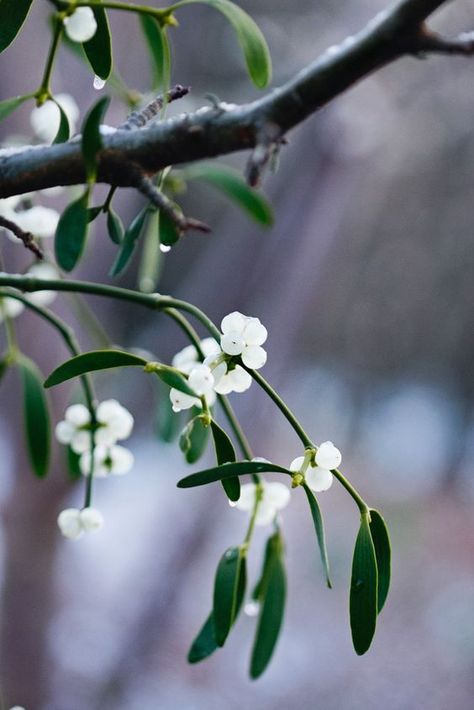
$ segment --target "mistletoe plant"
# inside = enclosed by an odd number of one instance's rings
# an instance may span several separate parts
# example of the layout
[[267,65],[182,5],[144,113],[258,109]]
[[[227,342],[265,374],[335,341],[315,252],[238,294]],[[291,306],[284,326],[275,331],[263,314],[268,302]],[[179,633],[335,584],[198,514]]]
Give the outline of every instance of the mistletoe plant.
[[[217,566],[211,612],[193,642],[187,658],[191,664],[202,660],[223,646],[242,608],[258,616],[249,673],[255,679],[268,667],[282,624],[286,593],[285,555],[280,513],[292,495],[304,494],[312,517],[326,585],[332,587],[323,521],[317,497],[337,480],[353,500],[360,514],[360,527],[355,544],[350,585],[350,623],[355,653],[364,655],[373,640],[377,618],[387,598],[390,579],[390,544],[382,514],[370,506],[340,470],[342,455],[329,440],[317,446],[290,409],[260,372],[266,362],[267,330],[258,318],[234,312],[224,316],[219,328],[194,304],[155,293],[158,258],[190,230],[209,232],[209,227],[198,219],[185,216],[177,203],[182,185],[197,179],[207,181],[241,206],[257,223],[271,225],[272,209],[255,188],[283,145],[286,132],[367,74],[406,54],[421,56],[432,52],[469,55],[474,53],[473,34],[447,39],[431,32],[424,22],[445,0],[403,0],[378,15],[363,31],[330,49],[282,87],[244,107],[215,101],[193,113],[165,119],[167,104],[188,94],[187,87],[171,84],[170,34],[177,26],[177,14],[198,1],[220,12],[233,27],[252,82],[263,89],[272,78],[268,46],[256,23],[231,0],[182,0],[165,8],[107,0],[51,0],[50,45],[39,87],[28,94],[0,101],[0,120],[28,101],[36,102],[30,117],[36,143],[0,149],[0,226],[11,239],[27,248],[35,260],[24,274],[0,273],[0,318],[8,340],[0,371],[17,367],[23,383],[26,440],[33,470],[41,478],[48,473],[51,431],[46,389],[78,377],[84,401],[71,404],[55,428],[56,439],[67,448],[71,472],[85,480],[84,508],[60,511],[57,523],[64,537],[75,540],[102,527],[104,517],[92,504],[95,478],[126,474],[133,466],[133,454],[121,443],[131,435],[134,417],[115,399],[97,402],[91,373],[112,368],[136,368],[162,382],[169,395],[161,407],[188,418],[178,440],[187,462],[194,465],[213,439],[216,466],[186,476],[176,484],[182,489],[222,482],[223,500],[250,517],[242,541],[224,552]],[[164,313],[183,331],[190,343],[167,364],[137,351],[106,349],[81,353],[72,329],[47,307],[58,292],[84,293],[123,301]],[[292,463],[271,462],[255,456],[226,396],[247,391],[254,381],[270,397],[302,444]],[[53,93],[52,79],[60,45],[64,44],[91,68],[95,89],[109,88],[132,112],[118,128],[103,124],[110,97],[102,97],[89,109],[78,134],[74,128],[80,113],[72,95]],[[113,68],[112,39],[107,16],[109,9],[137,16],[152,65],[155,97],[150,100],[129,88]],[[123,273],[141,246],[142,259],[137,290],[69,279],[86,249],[89,226],[102,217],[117,253],[109,271],[112,280]],[[44,380],[35,363],[17,347],[14,320],[26,307],[60,335],[72,355]],[[0,0],[0,52],[6,49],[20,32],[34,0]],[[249,592],[246,565],[256,525],[271,526],[260,575]],[[120,187],[135,187],[147,202],[125,229],[114,206]],[[61,214],[40,204],[42,190],[78,184],[83,188]],[[221,165],[196,161],[243,149],[252,149],[244,180],[237,172]],[[102,204],[93,204],[95,184],[106,183],[110,190]],[[47,249],[47,239],[54,236],[54,259]],[[276,474],[282,481],[267,481],[265,474]],[[203,333],[199,335],[188,318],[194,319]],[[226,425],[216,420],[220,408]]]

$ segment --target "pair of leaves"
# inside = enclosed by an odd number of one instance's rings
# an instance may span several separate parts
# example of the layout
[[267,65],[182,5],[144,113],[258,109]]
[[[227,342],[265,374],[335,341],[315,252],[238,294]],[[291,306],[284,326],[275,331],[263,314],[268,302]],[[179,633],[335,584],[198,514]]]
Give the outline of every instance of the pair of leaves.
[[247,576],[246,569],[246,559],[244,551],[241,547],[231,547],[224,553],[219,562],[215,577],[213,599],[213,609],[192,644],[188,656],[189,663],[196,663],[208,657],[218,648],[223,646],[241,608],[245,593]]
[[239,6],[228,0],[183,0],[174,5],[174,9],[191,4],[199,3],[209,5],[222,13],[232,25],[244,55],[248,72],[254,84],[259,88],[264,88],[269,82],[271,78],[271,59],[267,44],[260,30],[252,18]]
[[28,454],[35,474],[39,477],[45,477],[48,471],[50,452],[51,428],[48,407],[42,383],[42,375],[35,363],[23,355],[18,359],[18,368],[21,375],[23,391],[24,423]]
[[267,540],[262,574],[252,596],[260,603],[260,610],[251,657],[250,670],[250,676],[254,679],[258,678],[265,670],[272,656],[282,626],[286,595],[286,577],[283,559],[283,544],[279,531]]
[[21,28],[29,12],[33,0],[1,0],[0,5],[0,52],[3,52],[14,40]]
[[203,162],[186,168],[183,172],[183,177],[189,180],[194,179],[203,180],[219,190],[241,207],[255,221],[265,226],[273,225],[273,213],[270,204],[260,193],[248,186],[238,171],[225,165],[208,163]]
[[364,654],[370,646],[375,632],[377,616],[382,609],[387,597],[390,581],[390,564],[391,556],[389,536],[385,522],[377,510],[370,510],[370,513],[362,514],[361,522],[355,546],[352,567],[350,595],[350,620],[354,649],[358,655]]

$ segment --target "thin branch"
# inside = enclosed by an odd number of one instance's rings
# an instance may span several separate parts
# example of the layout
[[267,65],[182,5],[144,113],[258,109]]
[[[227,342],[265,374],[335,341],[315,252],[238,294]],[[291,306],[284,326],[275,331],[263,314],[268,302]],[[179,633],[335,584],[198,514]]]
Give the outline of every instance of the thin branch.
[[[148,123],[156,117],[163,107],[165,103],[164,97],[159,95],[149,103],[142,110],[133,111],[122,124],[118,126],[118,130],[134,130],[142,128]],[[166,93],[166,103],[170,103],[187,95],[190,89],[181,85],[177,84]]]
[[[122,187],[134,186],[134,175],[130,167],[134,163],[147,175],[153,175],[165,167],[256,147],[266,126],[277,126],[282,136],[360,80],[400,57],[427,51],[424,22],[433,12],[451,0],[400,0],[395,6],[381,12],[358,34],[331,48],[284,85],[252,103],[225,109],[206,107],[194,112],[156,123],[145,130],[117,131],[103,137],[104,148],[99,155],[98,181]],[[59,185],[82,184],[86,179],[80,141],[56,145],[0,150],[0,198]]]
[[19,227],[16,223],[0,215],[0,227],[4,228],[12,232],[16,237],[22,241],[24,246],[34,254],[39,259],[43,259],[44,255],[42,250],[36,242],[34,237],[30,232],[26,232]]
[[180,235],[189,230],[194,230],[208,233],[211,231],[209,226],[197,219],[185,217],[175,206],[171,200],[162,192],[156,186],[150,178],[143,174],[139,174],[135,186],[143,195],[149,199],[152,204],[168,216],[175,226]]
[[474,56],[474,31],[461,34],[453,38],[447,38],[440,35],[429,32],[423,33],[420,39],[420,52],[438,53],[452,55]]

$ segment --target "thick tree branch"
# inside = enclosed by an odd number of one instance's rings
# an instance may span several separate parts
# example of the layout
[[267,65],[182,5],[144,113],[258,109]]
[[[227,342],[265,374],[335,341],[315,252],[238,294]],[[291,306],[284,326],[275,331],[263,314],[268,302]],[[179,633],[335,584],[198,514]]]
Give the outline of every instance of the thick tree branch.
[[[400,0],[395,6],[378,14],[361,32],[327,51],[283,86],[254,102],[246,105],[209,107],[159,123],[144,130],[119,130],[103,137],[104,148],[99,155],[98,181],[124,187],[134,186],[134,173],[131,164],[139,167],[145,174],[152,175],[164,167],[257,147],[266,127],[271,126],[272,133],[281,136],[361,79],[403,55],[431,51],[441,52],[439,41],[436,46],[427,46],[427,33],[423,25],[428,16],[449,0]],[[61,185],[81,184],[86,179],[79,141],[66,144],[0,151],[0,197]]]

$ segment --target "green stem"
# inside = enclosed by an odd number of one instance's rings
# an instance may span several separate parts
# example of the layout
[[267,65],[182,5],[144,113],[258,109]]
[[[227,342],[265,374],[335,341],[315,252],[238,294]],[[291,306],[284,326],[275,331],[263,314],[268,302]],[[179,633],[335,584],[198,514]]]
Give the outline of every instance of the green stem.
[[331,471],[332,473],[346,490],[356,503],[360,511],[361,515],[369,514],[369,507],[362,497],[358,493],[345,477],[339,470],[335,469]]
[[63,22],[58,18],[54,18],[54,26],[53,35],[42,80],[39,88],[35,95],[43,101],[51,96],[50,82],[54,64],[59,44],[63,29]]
[[[109,9],[113,9],[140,14],[149,15],[154,17],[159,20],[166,18],[171,12],[169,8],[161,9],[153,8],[148,6],[105,0],[78,0],[75,4],[76,7],[86,6],[91,7],[100,7]],[[64,2],[64,6],[70,3]]]
[[246,535],[243,542],[243,548],[248,549],[253,533],[255,526],[258,509],[263,498],[263,487],[260,481],[255,483],[256,487],[255,494],[255,501]]
[[297,419],[282,399],[261,374],[254,370],[246,367],[242,364],[244,368],[268,395],[280,410],[288,421],[302,442],[305,448],[316,448],[307,434]]

